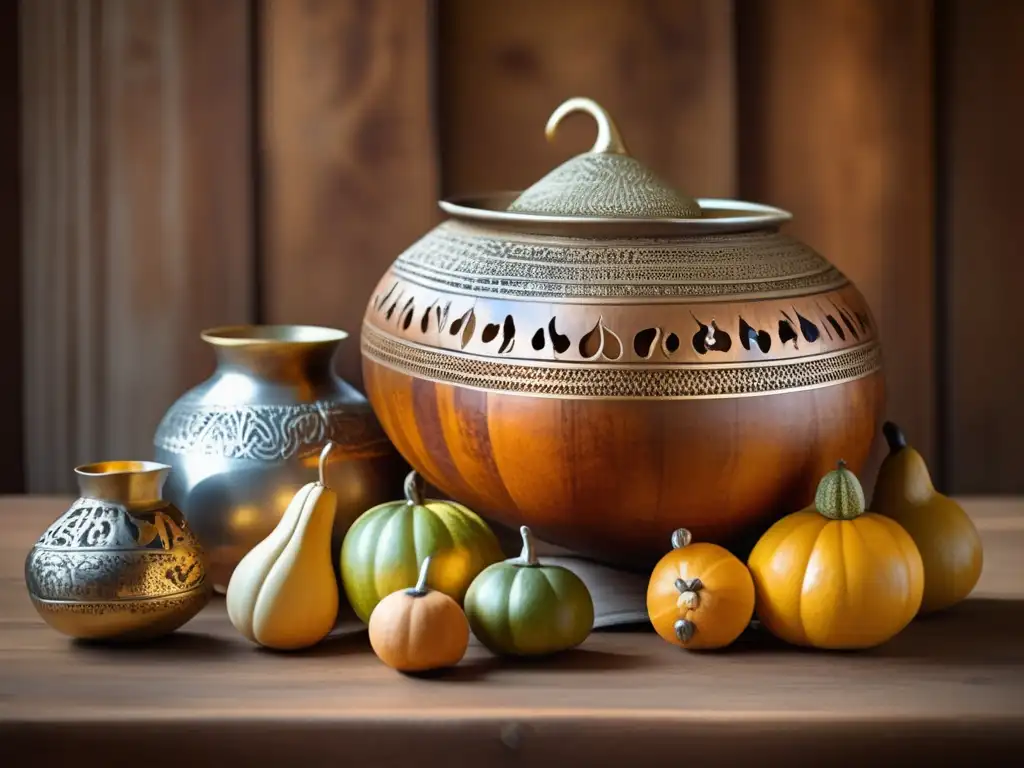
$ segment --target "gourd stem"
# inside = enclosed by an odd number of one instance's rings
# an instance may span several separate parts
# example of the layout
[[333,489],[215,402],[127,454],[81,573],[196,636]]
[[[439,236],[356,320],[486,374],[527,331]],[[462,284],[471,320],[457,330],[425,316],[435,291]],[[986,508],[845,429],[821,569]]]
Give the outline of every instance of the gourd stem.
[[537,565],[538,561],[537,559],[530,529],[526,526],[521,526],[520,531],[523,543],[520,559],[525,565]]
[[426,584],[428,577],[429,568],[431,563],[432,556],[427,556],[424,560],[421,566],[418,579],[413,591],[417,594],[421,595],[427,592]]
[[325,445],[320,455],[318,464],[319,484],[325,486],[327,485],[325,477],[325,473],[327,460],[330,453],[334,447],[334,443],[332,441],[328,441]]
[[814,506],[821,515],[832,520],[852,520],[864,513],[866,505],[862,486],[854,473],[848,469],[845,461],[841,459],[837,463],[837,469],[831,471],[821,481],[815,494]]
[[883,426],[883,433],[891,453],[895,453],[907,447],[906,438],[899,426],[892,422],[886,422]]
[[420,489],[419,477],[414,469],[406,477],[404,483],[404,493],[408,504],[413,505],[422,505],[422,495]]
[[692,534],[686,529],[681,528],[674,531],[671,538],[671,542],[673,549],[678,549],[689,545],[692,540]]

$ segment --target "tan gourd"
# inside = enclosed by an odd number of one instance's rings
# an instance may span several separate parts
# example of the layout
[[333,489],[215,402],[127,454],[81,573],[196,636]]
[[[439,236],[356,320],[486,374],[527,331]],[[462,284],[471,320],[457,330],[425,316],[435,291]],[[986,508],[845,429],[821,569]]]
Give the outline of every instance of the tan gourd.
[[972,592],[980,578],[984,558],[981,538],[971,519],[959,504],[935,489],[927,466],[921,454],[908,445],[901,429],[895,423],[887,422],[882,429],[891,451],[880,467],[872,502],[872,510],[896,521],[910,534],[920,552],[924,567],[924,590],[920,613],[924,614],[947,608],[962,601]]
[[427,556],[423,562],[417,583],[414,587],[393,592],[378,603],[370,616],[368,627],[369,638],[373,651],[386,665],[403,672],[421,672],[453,666],[462,659],[467,650],[470,631],[467,619],[458,603],[443,592],[426,587],[432,556]]
[[266,647],[281,650],[292,650],[312,646],[324,638],[334,626],[338,613],[339,593],[332,565],[331,535],[337,502],[336,493],[326,486],[324,479],[325,462],[334,444],[328,443],[321,454],[319,462],[319,481],[304,485],[292,500],[275,529],[243,558],[233,573],[228,586],[226,601],[229,619],[238,631],[250,640]]

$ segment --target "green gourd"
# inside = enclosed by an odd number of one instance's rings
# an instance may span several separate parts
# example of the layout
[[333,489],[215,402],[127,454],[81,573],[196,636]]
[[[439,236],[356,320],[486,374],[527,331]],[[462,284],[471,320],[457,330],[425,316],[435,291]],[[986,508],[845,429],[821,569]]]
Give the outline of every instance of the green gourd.
[[819,513],[830,519],[837,520],[853,520],[865,512],[866,504],[863,488],[855,474],[847,468],[845,461],[840,460],[836,469],[829,472],[823,477],[817,488],[815,499],[815,506]]
[[405,499],[376,506],[361,515],[348,530],[341,548],[340,567],[342,581],[348,601],[363,622],[368,622],[372,611],[383,598],[416,582],[422,564],[429,555],[433,555],[428,585],[432,589],[445,593],[461,605],[472,581],[485,567],[500,560],[503,555],[498,540],[484,521],[468,508],[454,502],[422,498],[417,473],[411,472],[405,480]]
[[560,566],[542,564],[536,558],[530,531],[524,526],[520,528],[524,549],[519,557],[491,565],[481,572],[472,583],[465,597],[465,610],[472,632],[483,645],[496,654],[519,656],[534,656],[550,654],[577,646],[586,639],[594,625],[594,605],[589,591],[581,579],[571,571]]

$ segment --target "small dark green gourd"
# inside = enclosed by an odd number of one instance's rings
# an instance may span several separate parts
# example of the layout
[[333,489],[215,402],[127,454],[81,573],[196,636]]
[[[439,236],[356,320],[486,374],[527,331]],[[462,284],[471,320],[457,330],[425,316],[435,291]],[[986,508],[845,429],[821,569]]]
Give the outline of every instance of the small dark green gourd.
[[466,594],[465,611],[473,633],[485,647],[497,654],[516,656],[534,656],[550,654],[577,646],[585,640],[594,625],[594,606],[589,590],[580,578],[569,569],[556,565],[542,563],[536,558],[531,532],[526,526],[521,526],[523,548],[520,557],[496,563],[483,570],[474,580]]

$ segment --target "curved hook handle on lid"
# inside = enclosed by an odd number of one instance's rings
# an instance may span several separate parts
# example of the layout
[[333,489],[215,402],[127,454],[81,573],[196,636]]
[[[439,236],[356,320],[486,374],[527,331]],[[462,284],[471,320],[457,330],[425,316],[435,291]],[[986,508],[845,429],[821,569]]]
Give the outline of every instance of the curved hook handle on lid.
[[615,123],[608,112],[596,102],[591,99],[583,97],[574,97],[567,100],[557,107],[548,120],[545,130],[545,135],[548,141],[553,141],[559,125],[568,114],[575,112],[585,112],[592,116],[597,124],[598,132],[595,142],[590,152],[595,153],[629,155],[628,150]]

